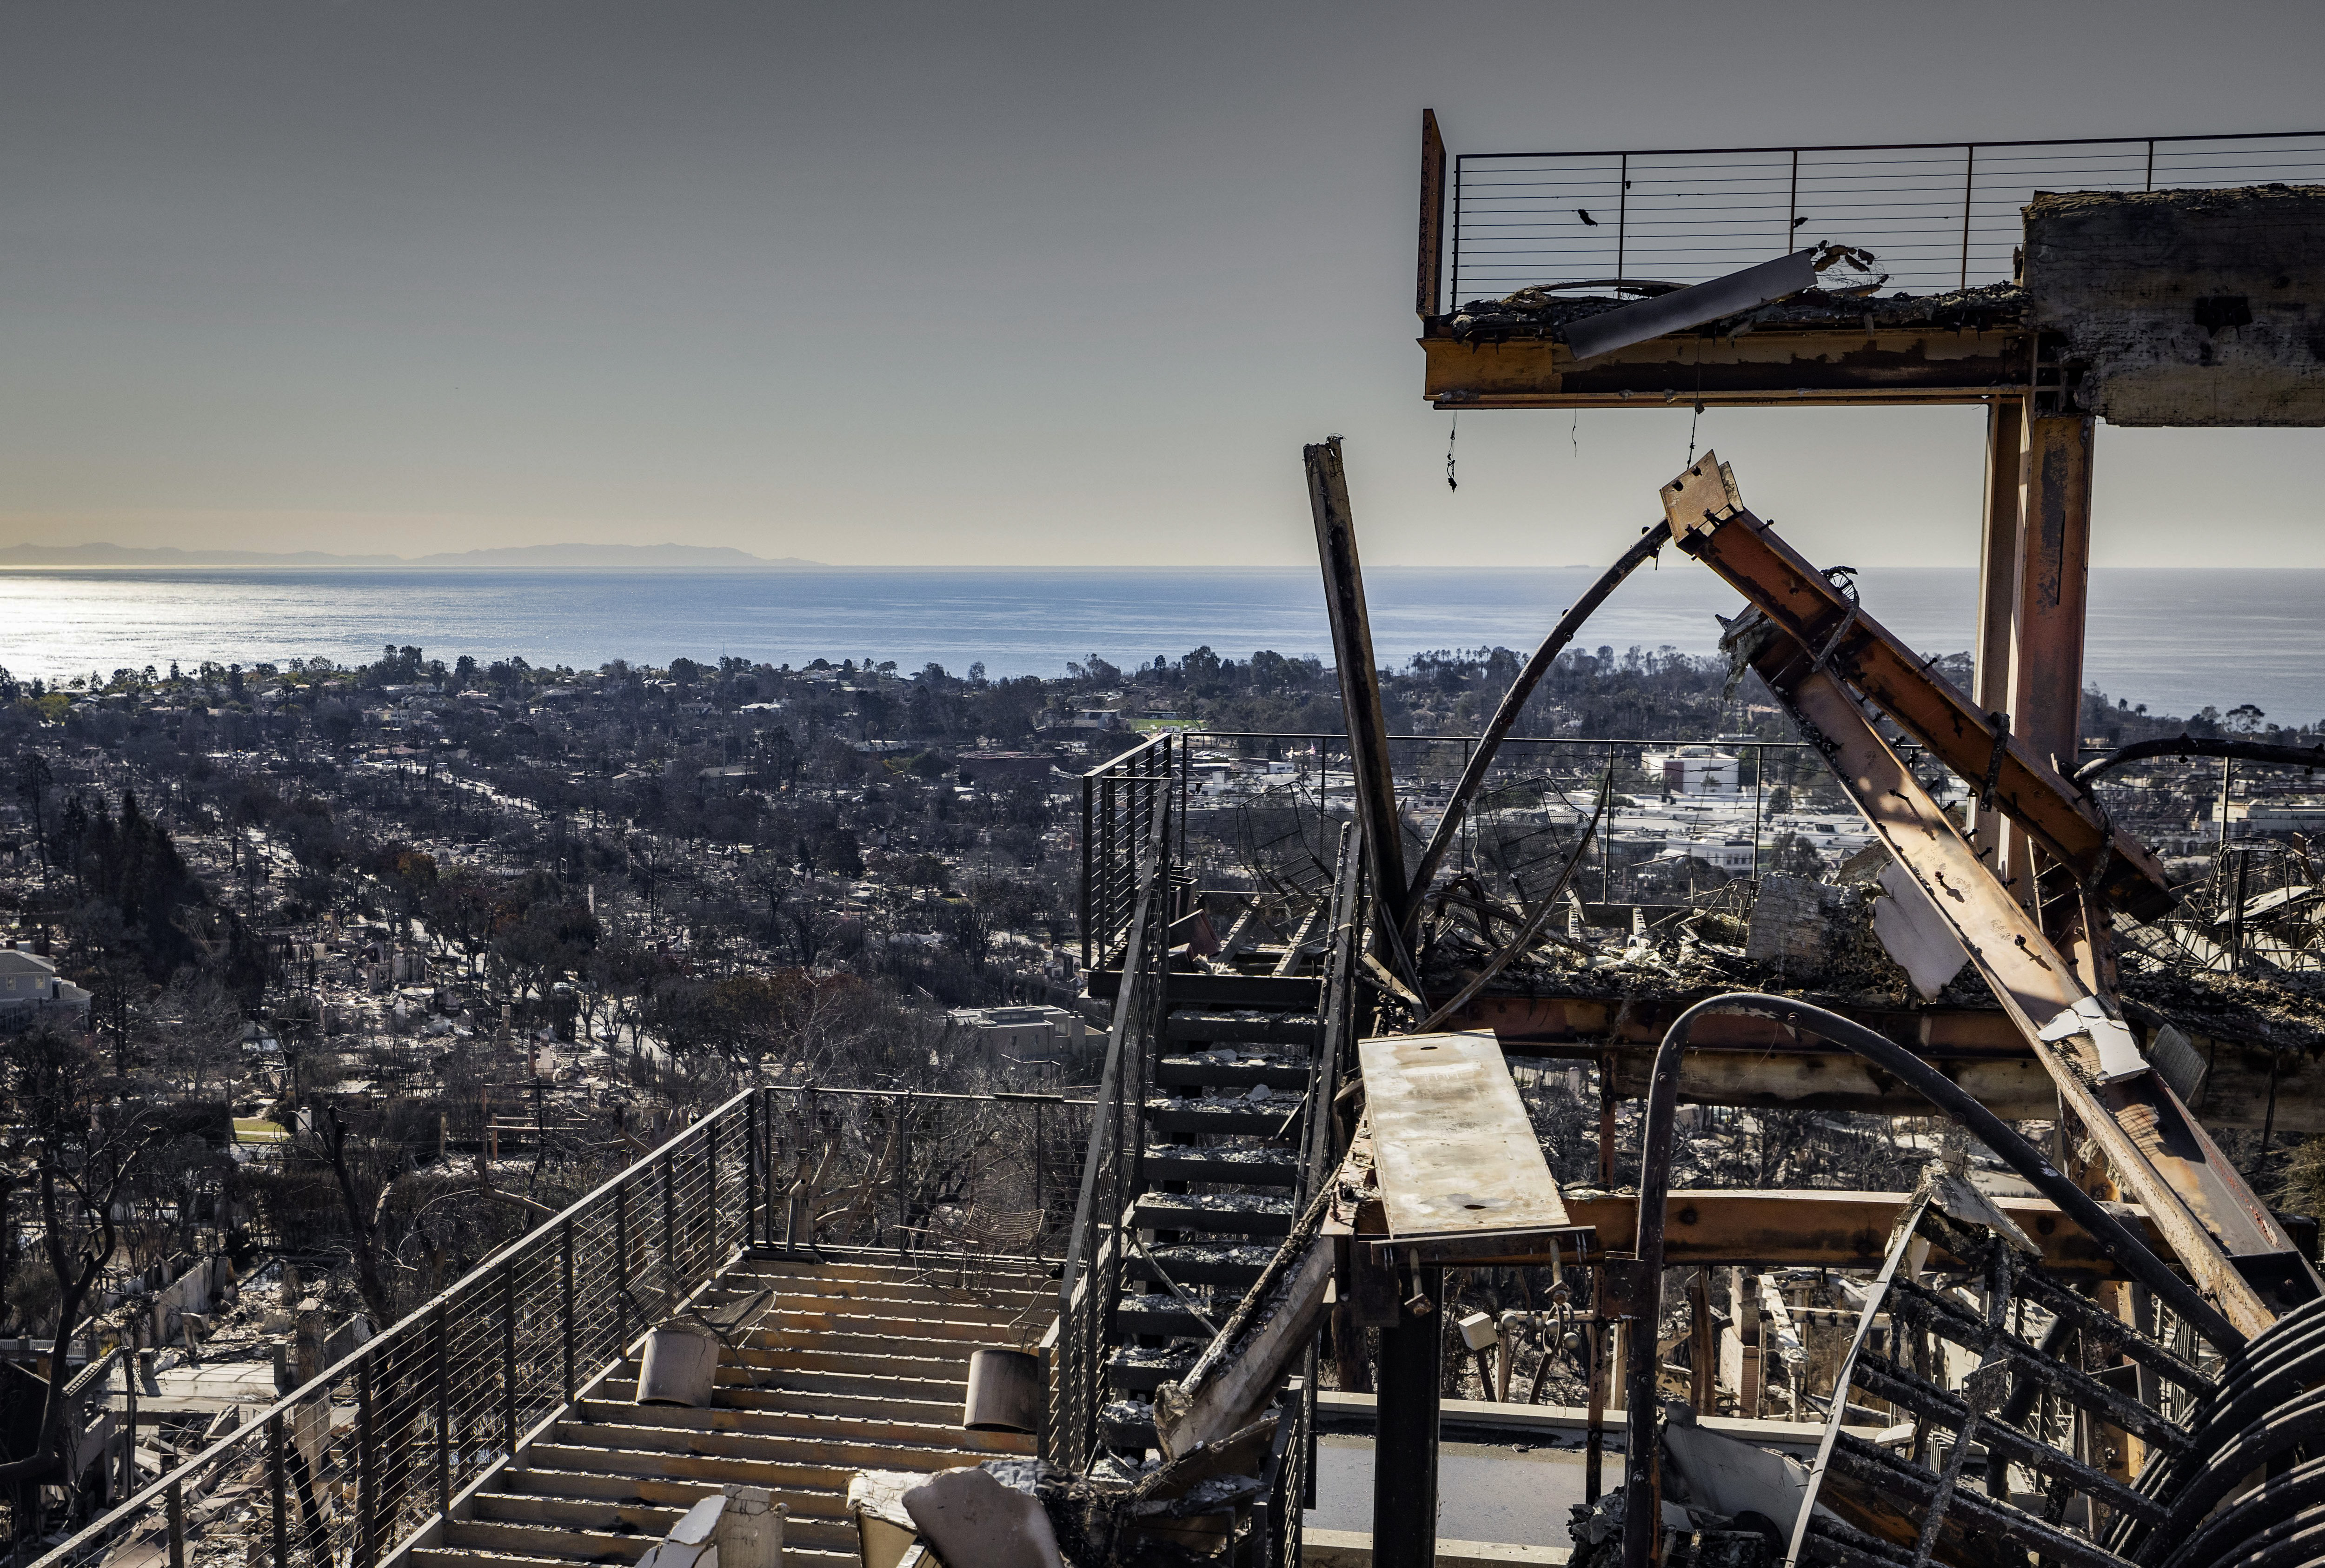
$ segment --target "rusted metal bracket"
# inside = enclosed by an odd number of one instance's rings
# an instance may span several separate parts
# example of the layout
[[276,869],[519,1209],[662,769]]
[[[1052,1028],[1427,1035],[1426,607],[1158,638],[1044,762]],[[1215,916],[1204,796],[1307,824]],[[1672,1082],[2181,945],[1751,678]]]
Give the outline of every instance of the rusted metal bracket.
[[1919,881],[1954,928],[1990,987],[2059,1089],[2066,1107],[2097,1139],[2116,1180],[2146,1206],[2152,1223],[2197,1282],[2240,1332],[2256,1335],[2285,1310],[2325,1291],[2325,1286],[2229,1161],[2156,1073],[2131,1068],[2114,1033],[2121,1020],[2114,1003],[2093,993],[1874,728],[1854,696],[1829,673],[1814,668],[1804,647],[1780,633],[1762,640],[1753,664],[1808,737],[1816,742],[1886,849]]
[[1709,452],[1662,490],[1661,495],[1678,548],[1711,567],[1802,649],[1820,650],[1814,665],[1854,687],[1968,782],[1980,786],[1999,809],[2081,882],[2099,872],[2104,899],[2149,921],[2171,909],[2173,899],[2160,861],[2133,834],[2112,827],[2089,800],[2027,745],[1915,657],[1909,649],[1742,505],[1731,472]]

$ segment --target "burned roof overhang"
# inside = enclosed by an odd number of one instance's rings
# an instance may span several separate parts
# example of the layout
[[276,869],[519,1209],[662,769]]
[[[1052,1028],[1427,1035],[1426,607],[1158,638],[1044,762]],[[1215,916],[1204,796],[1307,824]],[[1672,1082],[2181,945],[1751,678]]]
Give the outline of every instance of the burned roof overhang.
[[1752,403],[1788,402],[1975,401],[2024,388],[2029,367],[2026,292],[2010,284],[1934,295],[1879,297],[1816,290],[1579,362],[1567,339],[1570,326],[1635,304],[1619,297],[1547,295],[1516,301],[1476,301],[1454,315],[1430,318],[1420,340],[1427,360],[1426,392],[1440,407],[1560,407],[1647,401]]

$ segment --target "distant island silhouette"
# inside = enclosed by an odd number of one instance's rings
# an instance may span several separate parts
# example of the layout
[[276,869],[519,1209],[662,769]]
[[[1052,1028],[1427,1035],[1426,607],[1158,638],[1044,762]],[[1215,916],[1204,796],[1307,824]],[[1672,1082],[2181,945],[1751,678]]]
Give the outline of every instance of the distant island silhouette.
[[832,570],[829,564],[800,558],[762,558],[734,548],[663,544],[647,545],[559,544],[493,548],[410,557],[339,554],[319,551],[276,552],[231,549],[125,547],[106,542],[54,546],[26,544],[0,547],[0,567],[409,567],[462,569],[528,569],[778,572]]

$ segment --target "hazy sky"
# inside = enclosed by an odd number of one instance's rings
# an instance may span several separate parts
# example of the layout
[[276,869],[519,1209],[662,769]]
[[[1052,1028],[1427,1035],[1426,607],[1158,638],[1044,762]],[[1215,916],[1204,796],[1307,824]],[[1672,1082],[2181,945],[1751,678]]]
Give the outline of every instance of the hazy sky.
[[[1343,433],[1368,561],[1457,565],[1598,563],[1635,532],[1687,449],[1686,410],[1470,413],[1460,425],[1461,489],[1442,483],[1448,418],[1423,403],[1411,300],[1420,110],[1433,106],[1455,150],[2188,134],[2315,128],[2325,7],[2311,5],[957,5],[687,4],[14,0],[0,10],[0,543],[89,541],[406,552],[564,540],[681,540],[840,562],[1303,564],[1313,559],[1298,447]],[[1811,555],[1863,565],[1973,563],[1983,416],[1978,410],[1709,411],[1700,431]],[[2102,565],[2325,564],[2320,432],[2101,431],[2096,550]]]

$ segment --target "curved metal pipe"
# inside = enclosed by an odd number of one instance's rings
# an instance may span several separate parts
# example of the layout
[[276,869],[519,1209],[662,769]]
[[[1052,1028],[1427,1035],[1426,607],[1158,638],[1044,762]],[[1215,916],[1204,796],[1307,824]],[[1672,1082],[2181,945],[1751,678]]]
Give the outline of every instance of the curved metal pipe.
[[1792,1025],[1806,1024],[1815,1035],[1866,1058],[1957,1121],[2086,1231],[2109,1259],[2215,1346],[2231,1353],[2246,1342],[2223,1315],[2167,1267],[2141,1239],[2045,1159],[2032,1145],[1960,1087],[1911,1051],[1851,1019],[1795,999],[1747,992],[1705,1000],[1685,1010],[1669,1027],[1655,1056],[1643,1122],[1636,1244],[1637,1321],[1646,1326],[1631,1333],[1626,1370],[1627,1433],[1624,1568],[1647,1568],[1657,1530],[1654,1487],[1636,1484],[1654,1472],[1656,1324],[1660,1322],[1664,1221],[1668,1200],[1680,1067],[1694,1020],[1713,1012],[1765,1017]]
[[2212,757],[2311,769],[2325,768],[2325,743],[2314,748],[2303,749],[2258,742],[2193,736],[2185,733],[2175,738],[2141,742],[2119,749],[2080,767],[2072,776],[2071,782],[2086,790],[2098,777],[2131,762],[2159,757]]
[[1672,536],[1668,519],[1655,522],[1567,610],[1514,678],[1482,733],[1408,884],[1413,895],[1404,927],[1410,931],[1435,875],[1499,746],[1514,726],[1532,692],[1589,617],[1642,562],[1657,553]]

